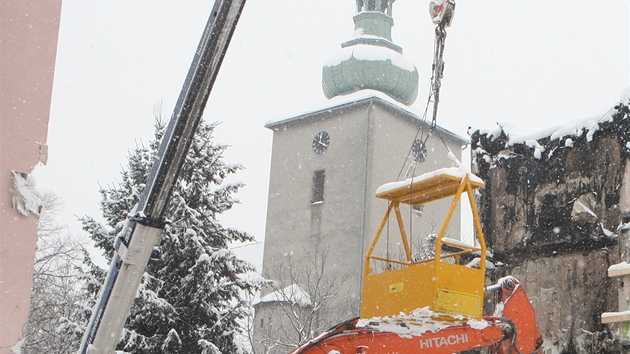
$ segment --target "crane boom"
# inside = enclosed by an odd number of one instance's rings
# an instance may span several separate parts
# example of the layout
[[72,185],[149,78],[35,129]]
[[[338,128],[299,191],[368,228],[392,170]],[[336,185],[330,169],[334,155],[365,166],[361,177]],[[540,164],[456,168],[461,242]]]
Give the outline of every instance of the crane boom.
[[138,204],[115,241],[115,252],[111,262],[107,277],[101,289],[98,301],[93,311],[78,353],[83,354],[102,354],[114,352],[152,251],[155,245],[159,244],[165,224],[164,214],[172,191],[201,118],[211,90],[239,18],[245,4],[245,0],[216,0],[197,49],[168,126]]

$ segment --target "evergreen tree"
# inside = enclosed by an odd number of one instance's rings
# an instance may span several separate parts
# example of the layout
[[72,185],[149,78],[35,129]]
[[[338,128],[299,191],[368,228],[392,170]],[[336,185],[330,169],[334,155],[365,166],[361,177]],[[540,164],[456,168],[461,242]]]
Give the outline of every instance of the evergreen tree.
[[[223,162],[222,155],[227,146],[213,143],[212,136],[215,125],[202,123],[198,129],[172,194],[166,216],[169,221],[162,239],[159,259],[150,260],[125,326],[125,331],[117,349],[135,353],[239,353],[244,351],[239,340],[241,332],[238,322],[249,315],[250,309],[241,297],[243,293],[252,293],[259,290],[262,281],[245,276],[254,270],[253,266],[237,258],[227,247],[233,242],[253,241],[253,237],[243,232],[222,226],[217,220],[217,216],[230,208],[237,202],[232,195],[242,187],[241,183],[224,183],[225,179],[242,168],[238,165],[228,165]],[[107,225],[102,225],[89,217],[82,218],[84,228],[109,260],[114,253],[113,242],[139,198],[165,129],[164,123],[157,121],[155,139],[149,146],[136,148],[128,158],[128,168],[122,172],[122,180],[119,185],[101,189],[101,208]]]

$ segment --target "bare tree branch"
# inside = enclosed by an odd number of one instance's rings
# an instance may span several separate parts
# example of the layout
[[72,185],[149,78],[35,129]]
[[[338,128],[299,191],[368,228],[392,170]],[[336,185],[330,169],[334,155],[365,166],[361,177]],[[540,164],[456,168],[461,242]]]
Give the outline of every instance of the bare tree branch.
[[30,311],[27,326],[25,343],[22,347],[23,353],[72,353],[75,349],[75,339],[58,332],[64,318],[69,318],[75,310],[75,303],[81,296],[81,290],[77,281],[85,251],[81,242],[68,234],[66,227],[56,222],[56,216],[62,205],[60,198],[49,191],[41,196],[44,206],[41,214],[38,229],[38,247],[35,261]]
[[261,298],[256,305],[256,319],[250,323],[250,339],[255,354],[265,354],[286,353],[311,339],[331,326],[351,316],[352,308],[356,308],[354,303],[337,296],[350,277],[349,272],[344,272],[333,266],[328,257],[330,253],[327,249],[318,247],[314,253],[303,252],[307,256],[297,259],[289,255],[283,262],[276,267],[268,271],[267,277],[274,280],[273,292]]

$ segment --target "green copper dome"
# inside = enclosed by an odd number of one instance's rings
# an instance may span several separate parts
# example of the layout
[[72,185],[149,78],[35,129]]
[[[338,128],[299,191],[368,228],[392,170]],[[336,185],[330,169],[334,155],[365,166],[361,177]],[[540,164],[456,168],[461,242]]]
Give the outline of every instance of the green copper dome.
[[402,55],[402,48],[393,43],[391,37],[391,29],[394,23],[391,16],[392,4],[395,0],[357,0],[357,13],[354,17],[355,29],[353,38],[343,43],[341,51],[328,58],[323,68],[322,84],[324,93],[328,99],[341,95],[346,95],[364,89],[371,89],[383,92],[398,101],[410,106],[415,100],[418,92],[418,71],[414,64]]

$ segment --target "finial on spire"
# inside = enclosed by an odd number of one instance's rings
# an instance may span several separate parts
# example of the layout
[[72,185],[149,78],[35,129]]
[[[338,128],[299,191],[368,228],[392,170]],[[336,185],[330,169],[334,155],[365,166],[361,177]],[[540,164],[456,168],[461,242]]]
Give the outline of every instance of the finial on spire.
[[402,103],[410,105],[415,101],[418,91],[418,72],[414,64],[402,55],[402,48],[391,41],[391,32],[394,22],[392,16],[392,5],[395,0],[355,0],[357,12],[354,17],[355,28],[353,38],[341,44],[342,50],[328,59],[323,68],[322,86],[325,96],[329,98],[341,95],[345,95],[365,89],[370,89],[382,92]]
[[385,13],[391,17],[392,12],[391,11],[392,7],[392,3],[396,0],[356,0],[357,8],[357,13],[368,11],[376,11],[380,12]]

